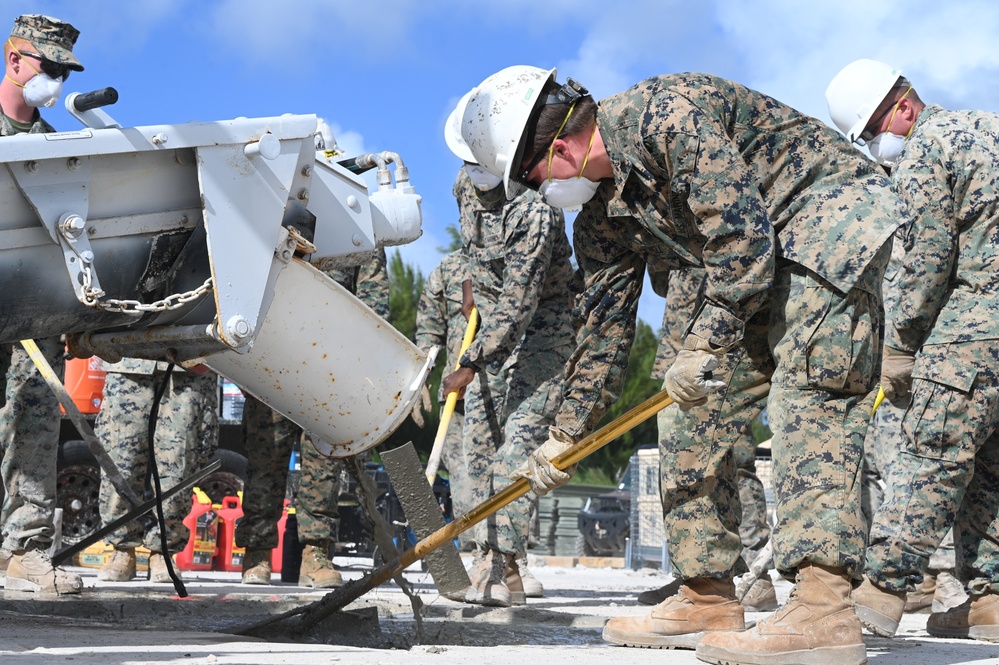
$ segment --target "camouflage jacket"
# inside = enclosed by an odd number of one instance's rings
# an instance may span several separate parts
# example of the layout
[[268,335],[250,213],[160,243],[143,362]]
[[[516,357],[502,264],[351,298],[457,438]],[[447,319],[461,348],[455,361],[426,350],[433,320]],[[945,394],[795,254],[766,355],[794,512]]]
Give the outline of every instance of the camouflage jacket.
[[[426,353],[434,346],[446,348],[445,376],[455,368],[467,323],[462,313],[462,282],[466,280],[465,269],[465,261],[459,250],[446,255],[428,276],[418,306],[415,339],[417,346]],[[442,391],[438,398],[443,400],[445,396]]]
[[999,225],[999,115],[977,111],[948,111],[932,104],[922,111],[892,173],[892,185],[905,204],[910,220],[905,242],[905,254],[897,282],[899,304],[886,330],[886,345],[914,352],[923,345],[999,339],[999,237],[995,228]]
[[389,319],[390,290],[387,269],[387,259],[384,247],[373,251],[370,257],[357,266],[346,268],[332,267],[332,263],[327,263],[321,260],[313,264],[320,270],[346,289],[383,318]]
[[543,203],[535,192],[528,191],[508,203],[500,186],[488,192],[478,192],[461,168],[453,190],[460,210],[463,249],[480,319],[480,326],[474,342],[463,357],[463,361],[496,373],[516,350],[524,353],[551,349],[565,344],[572,339],[569,286],[573,276],[569,259],[572,252],[567,236],[562,212]]
[[[49,133],[57,131],[53,127],[42,118],[40,114],[36,111],[36,117],[28,133]],[[0,136],[11,136],[19,133],[12,124],[7,116],[3,114],[2,109],[0,109]]]
[[741,341],[744,323],[766,302],[779,260],[794,262],[813,270],[843,292],[849,290],[902,221],[898,203],[883,173],[830,127],[767,96],[730,81],[704,74],[677,74],[652,78],[600,102],[597,123],[615,175],[604,183],[574,224],[574,245],[585,283],[577,304],[586,322],[577,335],[577,350],[567,369],[567,388],[558,425],[574,436],[593,428],[619,387],[634,334],[634,318],[646,266],[655,273],[684,266],[705,267],[704,300],[686,329],[724,349]]

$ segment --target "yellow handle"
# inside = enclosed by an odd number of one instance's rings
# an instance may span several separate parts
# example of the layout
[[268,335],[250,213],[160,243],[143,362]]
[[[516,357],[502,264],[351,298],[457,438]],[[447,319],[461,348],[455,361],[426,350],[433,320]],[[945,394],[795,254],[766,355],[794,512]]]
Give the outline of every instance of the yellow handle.
[[[426,473],[428,483],[433,484],[440,462],[443,450],[443,446],[449,424],[458,400],[458,392],[454,391],[447,394],[438,429],[428,462]],[[478,314],[476,306],[472,306],[454,371],[460,370],[460,359],[470,346],[474,338],[478,324]]]
[[886,396],[883,388],[879,386],[879,390],[876,399],[872,408],[872,416],[874,415],[885,398]]

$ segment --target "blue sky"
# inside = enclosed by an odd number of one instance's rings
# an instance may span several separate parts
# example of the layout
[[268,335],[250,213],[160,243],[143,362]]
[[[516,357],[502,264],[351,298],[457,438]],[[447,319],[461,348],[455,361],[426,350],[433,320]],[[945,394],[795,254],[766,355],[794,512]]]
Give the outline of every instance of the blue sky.
[[[122,98],[108,113],[127,126],[312,112],[327,119],[346,152],[390,150],[401,154],[423,199],[424,237],[400,249],[404,259],[428,274],[440,258],[437,248],[449,242],[444,228],[458,219],[451,189],[459,164],[442,139],[444,120],[462,94],[494,71],[516,63],[558,68],[560,81],[569,75],[586,85],[597,98],[613,94],[648,76],[677,71],[703,71],[734,79],[828,122],[823,92],[829,80],[844,65],[860,56],[880,59],[905,70],[925,100],[949,107],[999,110],[999,46],[999,4],[989,0],[911,1],[673,0],[495,0],[475,3],[459,0],[280,0],[129,0],[60,0],[25,2],[1,1],[0,25],[23,13],[45,13],[72,22],[82,33],[75,50],[87,71],[70,76],[65,92],[115,86]],[[663,302],[649,292],[642,300],[641,317],[658,329]],[[73,130],[80,125],[59,106],[45,115],[58,129]]]

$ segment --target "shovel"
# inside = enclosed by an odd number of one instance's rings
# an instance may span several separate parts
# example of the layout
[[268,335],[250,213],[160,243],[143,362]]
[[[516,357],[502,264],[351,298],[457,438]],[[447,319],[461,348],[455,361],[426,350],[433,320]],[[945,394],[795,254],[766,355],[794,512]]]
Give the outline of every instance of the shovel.
[[[435,479],[442,455],[444,443],[450,420],[455,410],[458,398],[458,392],[451,392],[447,394],[445,405],[442,411],[437,434],[428,461],[426,475],[428,483],[432,486]],[[470,311],[468,321],[458,356],[459,361],[471,344],[474,338],[478,323],[478,315],[477,308],[473,306]],[[454,371],[460,370],[460,364],[457,364]]]
[[[421,541],[398,557],[374,570],[358,580],[354,580],[333,591],[314,603],[280,614],[237,631],[236,634],[247,634],[278,621],[298,615],[304,615],[294,629],[298,632],[302,632],[403,571],[415,562],[442,545],[452,541],[456,536],[528,492],[531,488],[526,480],[519,478],[499,492]],[[673,403],[666,391],[661,391],[575,444],[551,460],[556,468],[563,470],[572,466]]]

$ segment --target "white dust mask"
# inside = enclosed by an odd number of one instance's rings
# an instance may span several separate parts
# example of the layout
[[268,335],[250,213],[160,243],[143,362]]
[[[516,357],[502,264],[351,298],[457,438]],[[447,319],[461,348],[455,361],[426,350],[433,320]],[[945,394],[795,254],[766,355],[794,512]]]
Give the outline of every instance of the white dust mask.
[[866,144],[872,157],[880,164],[887,166],[892,166],[896,162],[906,143],[906,137],[887,132],[878,135]]
[[488,191],[493,189],[502,183],[502,176],[498,176],[488,171],[478,164],[465,163],[464,168],[466,173],[473,184],[476,188],[482,191]]
[[30,79],[23,87],[23,94],[27,106],[48,108],[53,106],[61,96],[63,85],[63,79],[54,79],[47,74],[42,72]]
[[539,191],[545,203],[553,207],[572,210],[577,209],[594,197],[600,182],[581,177],[567,179],[552,179],[544,181],[539,187]]

